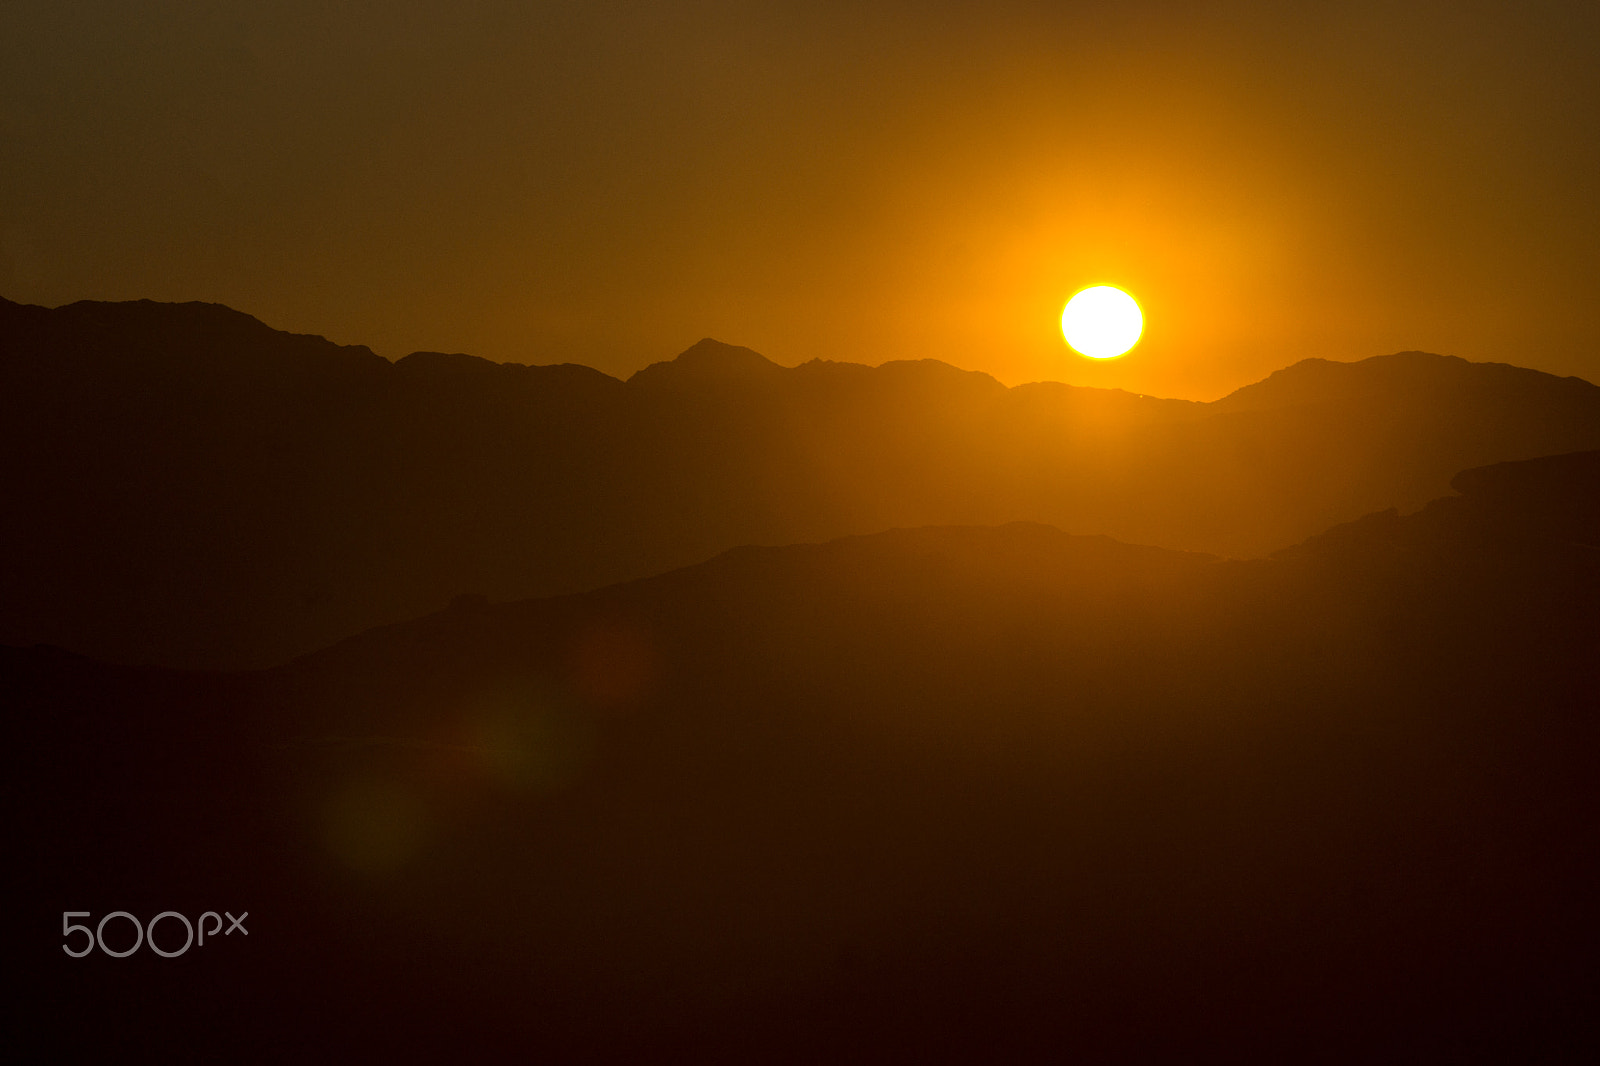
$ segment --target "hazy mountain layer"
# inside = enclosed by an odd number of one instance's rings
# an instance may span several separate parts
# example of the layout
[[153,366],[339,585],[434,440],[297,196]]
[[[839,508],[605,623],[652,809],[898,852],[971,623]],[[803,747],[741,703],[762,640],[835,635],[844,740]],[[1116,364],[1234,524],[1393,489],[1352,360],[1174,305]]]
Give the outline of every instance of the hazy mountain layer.
[[278,332],[223,306],[82,303],[52,310],[0,302],[0,439],[9,460],[0,474],[0,641],[54,644],[115,661],[225,667],[277,663],[372,626],[424,614],[467,592],[500,600],[581,590],[687,565],[739,544],[781,544],[925,525],[1039,521],[1076,533],[1241,557],[1264,554],[1376,509],[1420,507],[1464,467],[1600,446],[1600,389],[1580,380],[1411,352],[1346,365],[1307,360],[1211,405],[1049,384],[1005,388],[989,377],[932,361],[778,367],[751,351],[706,341],[623,382],[583,367],[499,365],[462,355],[416,353],[392,365],[368,351]]
[[[1027,526],[904,530],[810,546],[741,549],[688,569],[575,597],[474,605],[376,631],[266,674],[213,676],[103,667],[45,649],[0,656],[22,882],[19,957],[37,959],[17,1013],[63,1057],[104,1058],[122,1040],[225,1046],[227,1059],[550,1056],[559,1061],[1589,1061],[1599,1047],[1594,766],[1600,666],[1600,452],[1466,472],[1451,496],[1414,515],[1373,514],[1268,560],[1228,561]],[[251,935],[175,959],[68,959],[58,950],[60,910],[249,910]]]

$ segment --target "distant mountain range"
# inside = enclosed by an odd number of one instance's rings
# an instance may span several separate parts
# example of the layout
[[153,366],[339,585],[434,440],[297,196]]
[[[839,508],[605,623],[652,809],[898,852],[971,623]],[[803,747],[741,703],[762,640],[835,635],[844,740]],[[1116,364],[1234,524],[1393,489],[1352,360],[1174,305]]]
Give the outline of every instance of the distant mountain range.
[[83,302],[52,310],[0,301],[0,500],[0,644],[53,644],[111,661],[225,668],[276,664],[371,627],[431,613],[463,593],[504,600],[580,591],[685,566],[737,545],[807,542],[906,527],[1032,521],[1136,543],[1237,557],[1261,556],[1373,511],[1421,507],[1464,468],[1600,447],[1600,387],[1507,366],[1408,352],[1344,365],[1309,359],[1211,404],[1044,383],[1006,388],[990,377],[933,361],[779,367],[752,351],[707,340],[622,382],[586,367],[502,365],[464,355],[416,353],[392,364],[364,349],[281,332],[221,305]]
[[[1327,530],[1269,559],[1229,560],[1024,524],[895,530],[812,545],[737,548],[702,564],[583,594],[504,604],[467,600],[258,674],[200,674],[103,666],[53,649],[0,649],[7,787],[17,868],[15,955],[30,962],[14,1037],[80,1062],[143,1043],[210,1060],[543,1058],[553,1061],[1590,1062],[1600,1045],[1596,757],[1600,737],[1600,451],[1464,470],[1448,495],[1407,516],[1387,510]],[[249,909],[251,934],[174,960],[64,957],[60,911]],[[1421,417],[1402,391],[1485,397],[1499,380],[1564,397],[1576,386],[1500,368],[1403,357],[1350,367],[1302,366],[1229,401],[1245,407],[1276,391],[1323,396],[1372,375],[1379,398]],[[768,370],[751,357],[706,349],[644,378],[675,386],[709,354],[785,385],[847,375],[873,385],[873,412],[906,387],[1011,393],[943,367]],[[717,370],[685,394],[724,420],[751,406],[750,382]],[[1382,408],[1353,391],[1324,402],[1348,413]],[[1090,394],[1088,401],[1155,411],[1157,402]],[[538,373],[461,364],[498,380]]]

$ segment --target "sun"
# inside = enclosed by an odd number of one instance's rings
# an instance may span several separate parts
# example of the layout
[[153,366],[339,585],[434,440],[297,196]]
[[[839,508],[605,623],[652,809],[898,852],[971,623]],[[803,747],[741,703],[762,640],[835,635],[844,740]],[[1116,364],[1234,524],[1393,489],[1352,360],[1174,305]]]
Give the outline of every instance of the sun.
[[1061,320],[1062,332],[1068,344],[1079,353],[1094,359],[1108,359],[1123,355],[1137,343],[1143,328],[1143,315],[1138,305],[1129,294],[1113,286],[1101,285],[1084,289],[1071,298],[1064,309]]

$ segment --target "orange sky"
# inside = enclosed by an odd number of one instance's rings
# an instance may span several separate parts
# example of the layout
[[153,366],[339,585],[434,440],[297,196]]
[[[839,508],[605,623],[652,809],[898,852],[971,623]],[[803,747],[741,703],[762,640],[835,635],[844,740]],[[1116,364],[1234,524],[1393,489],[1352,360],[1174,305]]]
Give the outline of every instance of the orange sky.
[[[1411,347],[1600,378],[1600,4],[1329,3],[1306,15],[1279,3],[517,3],[511,2],[19,3],[0,50],[0,296],[51,305],[82,299],[218,300],[283,328],[371,346],[388,357],[434,348],[525,362],[582,361],[622,376],[708,335],[755,348],[780,362],[936,357],[1016,383],[1044,378],[1207,400],[1308,355],[1350,360]],[[1133,291],[1147,311],[1146,339],[1125,359],[1095,364],[1064,348],[1056,318],[1073,290],[1105,281]]]

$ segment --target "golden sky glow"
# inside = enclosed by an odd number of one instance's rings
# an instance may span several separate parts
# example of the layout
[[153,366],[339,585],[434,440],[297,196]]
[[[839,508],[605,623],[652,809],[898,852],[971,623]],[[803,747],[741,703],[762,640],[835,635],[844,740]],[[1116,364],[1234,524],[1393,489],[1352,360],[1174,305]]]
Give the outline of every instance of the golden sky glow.
[[[1600,31],[1594,4],[1378,3],[1177,5],[581,3],[242,4],[64,5],[20,0],[0,48],[1,296],[52,305],[83,298],[224,301],[280,327],[370,345],[389,357],[432,348],[524,362],[581,361],[622,376],[710,335],[787,362],[935,357],[1012,382],[1047,379],[1209,399],[1307,355],[1350,360],[1412,347],[1600,378],[1600,85],[1592,59]],[[1058,325],[1062,297],[1100,278],[1117,278],[1158,322],[1132,358],[1091,363],[1062,348]]]

